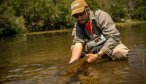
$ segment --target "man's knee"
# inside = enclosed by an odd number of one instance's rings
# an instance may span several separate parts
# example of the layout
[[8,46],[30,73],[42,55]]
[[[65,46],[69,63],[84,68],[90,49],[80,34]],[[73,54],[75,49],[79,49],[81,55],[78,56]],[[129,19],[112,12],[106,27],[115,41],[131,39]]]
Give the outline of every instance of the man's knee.
[[112,60],[127,60],[128,54],[128,52],[126,55],[121,52],[122,51],[119,51],[115,52],[112,56]]
[[125,59],[123,60],[127,59],[129,50],[124,44],[118,44],[120,45],[116,46],[114,50],[113,49],[112,58],[114,60],[121,60]]

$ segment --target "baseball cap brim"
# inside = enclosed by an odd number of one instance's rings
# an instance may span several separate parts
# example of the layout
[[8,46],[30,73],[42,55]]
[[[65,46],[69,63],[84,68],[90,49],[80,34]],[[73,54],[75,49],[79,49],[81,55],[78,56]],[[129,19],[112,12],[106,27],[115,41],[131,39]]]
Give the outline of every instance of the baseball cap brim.
[[82,13],[84,11],[85,7],[79,7],[81,8],[77,8],[73,10],[72,11],[71,15],[77,14],[78,13]]

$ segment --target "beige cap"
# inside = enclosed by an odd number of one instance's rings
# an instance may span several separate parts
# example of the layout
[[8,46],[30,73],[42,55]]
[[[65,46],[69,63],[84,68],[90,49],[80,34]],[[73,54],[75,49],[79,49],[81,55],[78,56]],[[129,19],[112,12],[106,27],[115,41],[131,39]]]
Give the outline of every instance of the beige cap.
[[71,15],[73,15],[77,13],[82,13],[84,10],[86,6],[88,6],[86,2],[84,1],[86,0],[74,0],[71,5],[71,11],[72,9]]

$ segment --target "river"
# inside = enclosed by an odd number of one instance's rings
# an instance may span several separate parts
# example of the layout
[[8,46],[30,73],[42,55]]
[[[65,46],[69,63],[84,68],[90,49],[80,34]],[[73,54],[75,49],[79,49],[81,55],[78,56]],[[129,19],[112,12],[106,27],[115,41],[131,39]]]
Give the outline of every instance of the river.
[[[56,74],[60,69],[61,68],[67,64],[70,58],[71,51],[70,50],[70,46],[72,43],[71,31],[67,32],[55,33],[35,34],[29,35],[25,34],[21,35],[16,35],[5,37],[1,37],[0,40],[0,83],[5,84],[62,84],[57,81],[61,81],[62,77],[60,77],[56,76]],[[118,27],[119,32],[120,30],[121,35],[121,39],[122,41],[130,50],[128,58],[128,61],[110,61],[96,65],[88,66],[89,71],[88,72],[88,76],[85,75],[81,78],[75,77],[66,82],[66,84],[99,84],[131,84],[129,83],[136,84],[144,84],[144,81],[146,77],[146,28],[146,24],[141,24],[137,25],[131,25],[123,27]],[[82,80],[86,80],[84,82],[80,81]],[[92,81],[88,80],[91,79]]]

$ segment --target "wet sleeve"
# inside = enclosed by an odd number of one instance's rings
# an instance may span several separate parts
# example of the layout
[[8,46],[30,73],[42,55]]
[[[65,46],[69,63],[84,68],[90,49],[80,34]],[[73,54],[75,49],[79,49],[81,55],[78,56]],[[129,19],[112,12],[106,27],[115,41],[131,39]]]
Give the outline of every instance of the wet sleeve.
[[113,49],[119,44],[120,40],[119,36],[120,34],[117,29],[116,30],[115,24],[111,18],[111,17],[108,13],[101,11],[100,12],[100,13],[94,15],[96,15],[96,19],[98,19],[98,23],[101,29],[103,34],[106,38],[107,39],[105,43],[101,49],[102,50],[109,56],[111,56]]

